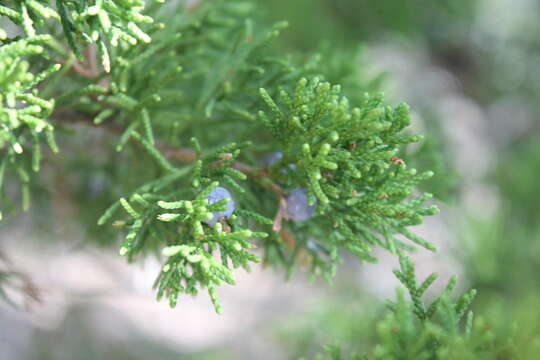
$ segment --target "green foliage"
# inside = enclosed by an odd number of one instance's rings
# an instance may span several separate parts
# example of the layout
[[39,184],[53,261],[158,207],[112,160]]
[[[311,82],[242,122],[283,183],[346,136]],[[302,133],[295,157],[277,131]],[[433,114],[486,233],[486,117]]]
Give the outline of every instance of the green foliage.
[[536,176],[540,170],[540,150],[538,133],[531,132],[529,135],[512,144],[506,153],[498,159],[498,163],[489,176],[489,183],[497,186],[502,195],[504,203],[502,207],[508,216],[512,216],[512,220],[522,223],[527,228],[531,228],[534,232],[537,222],[537,215],[540,210],[540,206],[536,200]]
[[[372,246],[382,246],[393,252],[408,246],[394,236],[400,234],[424,247],[434,251],[433,245],[411,233],[405,227],[421,223],[423,216],[437,213],[435,206],[425,207],[421,203],[430,198],[431,194],[424,194],[412,200],[405,200],[410,196],[415,185],[433,174],[429,172],[419,174],[413,169],[407,169],[404,161],[396,156],[400,145],[420,140],[420,136],[399,134],[410,122],[408,107],[403,104],[393,108],[384,105],[381,96],[371,97],[366,95],[360,107],[351,107],[347,98],[339,96],[340,88],[314,77],[311,82],[302,77],[297,83],[293,94],[281,90],[279,94],[283,110],[275,103],[266,90],[261,89],[261,96],[271,111],[271,116],[259,111],[259,117],[279,144],[283,155],[282,159],[271,165],[269,169],[289,187],[302,187],[309,190],[310,197],[316,197],[320,204],[318,212],[325,215],[326,226],[336,228],[329,236],[331,252],[335,258],[338,244],[365,260],[373,260],[369,252]],[[281,176],[282,168],[288,168],[285,176]],[[376,235],[382,234],[383,240]],[[296,165],[292,171],[290,165]]]
[[335,345],[324,348],[328,356],[318,355],[317,359],[331,359],[335,360],[354,359],[454,359],[484,359],[497,358],[506,354],[511,347],[510,342],[502,347],[495,345],[493,335],[482,321],[476,321],[473,327],[472,315],[467,318],[466,326],[463,330],[457,324],[457,319],[455,311],[456,304],[452,303],[447,297],[442,297],[438,303],[433,319],[428,321],[419,321],[415,316],[414,305],[405,301],[402,292],[398,292],[398,297],[392,312],[376,325],[376,344],[372,352],[361,355],[355,354],[345,355],[340,345]]
[[[406,146],[423,138],[406,131],[411,121],[408,105],[389,106],[371,90],[378,89],[383,76],[367,77],[356,50],[340,52],[334,44],[319,48],[324,55],[283,52],[283,43],[294,44],[294,38],[277,36],[289,25],[285,22],[266,24],[258,12],[265,7],[270,10],[275,2],[206,0],[189,6],[184,2],[145,2],[141,0],[47,1],[43,0],[3,1],[0,16],[16,25],[18,30],[0,28],[0,205],[4,211],[12,204],[2,184],[15,178],[22,184],[23,207],[28,208],[30,186],[39,168],[44,140],[54,152],[58,151],[52,132],[60,133],[63,150],[81,139],[69,140],[74,122],[95,126],[113,134],[115,141],[87,142],[101,154],[98,160],[87,154],[65,168],[90,166],[78,175],[90,184],[92,175],[104,176],[99,202],[89,189],[79,189],[81,212],[94,216],[104,199],[116,199],[97,222],[100,226],[110,222],[124,237],[118,253],[131,263],[153,253],[163,265],[154,283],[158,300],[165,298],[173,308],[181,296],[207,291],[218,314],[224,311],[216,293],[219,285],[235,283],[235,268],[249,269],[254,262],[284,268],[289,277],[298,264],[308,268],[312,276],[321,275],[331,281],[347,252],[366,262],[375,262],[374,248],[382,248],[399,256],[401,268],[394,273],[410,294],[408,302],[401,291],[384,320],[367,324],[365,313],[353,327],[362,338],[344,350],[338,345],[325,347],[330,359],[457,359],[504,358],[537,352],[537,340],[526,346],[528,335],[516,340],[506,317],[497,319],[498,335],[481,319],[474,320],[469,307],[475,294],[473,289],[454,300],[452,292],[457,280],[452,278],[441,295],[428,303],[425,292],[436,279],[435,273],[419,283],[412,262],[405,254],[419,246],[434,252],[435,246],[409,229],[437,211],[421,184],[433,175],[432,171],[417,172],[411,165],[439,170],[442,176],[431,181],[428,189],[448,189],[452,177],[434,149],[440,147],[437,141],[424,142],[414,154]],[[519,226],[508,226],[501,220],[501,231],[489,243],[486,228],[499,230],[488,223],[476,245],[468,248],[466,267],[476,285],[489,289],[516,262],[527,259],[522,269],[534,270],[537,232],[519,232]],[[416,3],[397,5],[383,0],[363,23],[368,25],[346,35],[357,41],[355,33],[373,33],[379,27],[367,21],[376,18],[392,24],[392,29],[409,34],[438,23],[437,19],[466,14],[474,5],[433,4],[436,16],[421,23],[413,21]],[[533,182],[517,189],[509,213],[520,213],[525,225],[534,224]],[[516,157],[504,162],[497,176],[505,193],[515,192],[514,178],[505,175],[530,169]],[[228,209],[230,199],[209,203],[208,195],[219,186],[233,193],[234,212],[209,225],[215,214]],[[10,300],[7,289],[19,275],[9,269],[0,271],[0,296]],[[511,236],[529,241],[521,253],[499,245],[500,238]],[[327,5],[330,10],[361,9],[370,1],[354,3],[344,0]],[[301,222],[291,214],[292,208],[314,206],[314,214]],[[334,312],[325,319],[335,327],[350,320]],[[295,203],[290,194],[297,190],[307,193],[308,204]],[[290,3],[290,9],[300,9],[303,16],[307,2]],[[280,153],[280,159],[269,164],[264,158]],[[103,231],[107,243],[114,243],[112,233]],[[57,173],[63,173],[62,160],[55,160]],[[293,19],[292,27],[302,26],[302,19]],[[506,285],[510,291],[526,287]],[[349,11],[353,17],[366,11]],[[343,33],[336,24],[335,35]],[[520,281],[516,276],[505,283]]]
[[[414,265],[408,256],[400,256],[400,270],[394,270],[394,274],[408,291],[414,306],[414,313],[422,322],[431,318],[436,311],[439,303],[444,302],[444,298],[449,297],[456,284],[456,278],[452,277],[448,283],[445,290],[439,299],[435,300],[429,307],[425,306],[422,300],[422,297],[426,291],[438,277],[434,272],[429,276],[420,284],[417,283]],[[474,289],[461,296],[454,306],[455,313],[445,317],[452,323],[445,324],[447,328],[456,327],[465,313],[476,293]],[[390,304],[391,307],[395,306]]]
[[[400,269],[393,272],[407,290],[411,299],[410,304],[405,301],[402,293],[398,291],[398,297],[395,303],[390,302],[389,306],[393,313],[386,318],[378,327],[378,333],[382,343],[374,349],[375,358],[388,359],[398,359],[403,358],[426,359],[434,358],[447,359],[459,354],[459,358],[472,358],[476,346],[482,346],[483,341],[471,347],[467,340],[470,338],[473,324],[473,313],[467,309],[475,295],[475,290],[471,290],[459,297],[456,302],[451,299],[452,291],[456,283],[456,279],[452,278],[441,295],[432,302],[430,306],[425,306],[422,296],[435,280],[437,274],[431,274],[421,284],[417,283],[414,266],[409,257],[400,256]],[[462,351],[472,351],[471,355],[465,356]],[[492,340],[488,332],[485,341]],[[461,327],[461,322],[465,316],[465,324]]]
[[[422,42],[433,41],[433,46],[443,46],[456,40],[456,34],[465,34],[481,2],[477,0],[444,0],[427,3],[420,1],[397,2],[393,0],[336,0],[332,1],[318,0],[298,0],[291,2],[284,0],[265,1],[257,0],[270,18],[282,18],[285,7],[288,20],[292,23],[292,31],[286,34],[282,40],[288,46],[311,51],[319,46],[321,41],[320,33],[313,29],[324,29],[324,37],[322,41],[327,41],[332,44],[334,48],[357,45],[359,41],[375,40],[380,42],[384,35],[394,35],[393,39],[411,38]],[[306,16],[306,9],[309,9],[309,16]]]
[[[26,0],[10,2],[0,5],[0,14],[22,28],[23,34],[10,38],[4,28],[0,28],[0,40],[3,44],[0,50],[0,137],[0,199],[3,207],[7,207],[11,202],[2,191],[6,169],[12,168],[22,184],[22,198],[23,208],[27,209],[29,205],[31,175],[29,169],[38,172],[42,155],[40,144],[44,139],[54,153],[59,152],[53,136],[53,126],[48,118],[53,112],[56,101],[40,98],[36,86],[60,69],[60,64],[48,64],[35,56],[40,55],[47,60],[53,53],[67,54],[63,46],[50,35],[49,19],[60,22],[64,31],[66,41],[78,57],[82,58],[75,41],[82,41],[86,43],[97,43],[103,66],[106,71],[110,71],[110,62],[107,47],[103,40],[107,38],[113,46],[149,42],[151,38],[138,27],[136,23],[151,23],[153,19],[140,13],[144,6],[144,1],[123,1],[99,0],[88,2],[56,1],[57,12],[49,1],[37,0]],[[29,59],[34,63],[44,63],[40,72],[31,71]],[[69,67],[75,59],[68,59]],[[95,85],[89,85],[91,89],[100,88]]]
[[[303,337],[296,356],[320,348],[320,339],[311,335],[318,331],[347,337],[324,349],[330,359],[536,359],[540,350],[538,305],[540,290],[534,274],[540,264],[537,189],[536,178],[540,168],[538,140],[533,136],[504,155],[490,178],[502,196],[500,210],[490,219],[470,219],[463,246],[456,246],[470,282],[480,291],[478,303],[486,320],[474,318],[469,308],[476,292],[471,290],[456,299],[451,295],[457,281],[453,277],[441,295],[431,300],[425,291],[437,280],[435,273],[418,282],[412,261],[404,255],[418,246],[434,251],[435,246],[409,229],[437,211],[424,189],[447,201],[455,181],[449,159],[441,156],[442,132],[428,113],[427,140],[415,147],[406,147],[422,138],[406,131],[411,119],[407,105],[388,106],[378,93],[384,76],[371,74],[356,42],[394,32],[419,41],[478,97],[492,97],[508,90],[535,94],[534,75],[522,80],[526,65],[515,69],[516,48],[500,55],[498,34],[476,53],[498,52],[474,72],[468,45],[477,50],[477,45],[462,41],[469,33],[477,1],[401,2],[384,0],[286,1],[291,30],[285,32],[288,22],[266,23],[261,13],[273,18],[284,1],[169,1],[115,0],[6,0],[0,8],[0,208],[4,213],[14,207],[13,183],[21,184],[23,209],[28,208],[31,191],[38,199],[52,181],[64,194],[72,191],[70,181],[58,180],[67,175],[83,185],[73,191],[78,195],[75,213],[87,222],[114,225],[97,229],[104,245],[116,245],[115,231],[124,237],[118,253],[132,263],[153,253],[163,265],[155,283],[157,297],[176,307],[179,297],[207,291],[218,314],[223,310],[216,293],[220,284],[235,284],[235,268],[247,269],[256,262],[285,269],[288,277],[296,267],[308,268],[311,276],[321,275],[331,282],[338,264],[351,253],[365,262],[377,261],[374,250],[381,247],[399,256],[401,269],[393,271],[409,293],[409,301],[401,290],[383,320],[377,319],[376,307],[357,300],[360,310],[354,317],[341,306],[327,311]],[[31,298],[36,295],[29,279],[4,260],[0,269],[0,298],[15,304],[12,289]],[[225,200],[210,204],[207,197],[219,185],[233,193],[235,212],[210,226],[208,220],[231,204]],[[295,220],[289,210],[306,204],[292,204],[291,192],[304,190],[315,213],[305,221]],[[515,37],[536,47],[529,23],[504,32],[504,43]],[[506,67],[513,71],[495,71],[493,88],[483,94],[481,76]],[[57,153],[53,132],[59,137],[63,157],[49,157],[43,142]],[[48,160],[44,184],[37,174],[43,157]],[[420,111],[426,115],[434,102],[428,96]],[[283,49],[316,48],[322,55]],[[98,140],[90,134],[89,125],[102,129]],[[39,208],[40,221],[55,224]],[[354,42],[355,49],[342,51],[340,45]],[[265,159],[276,154],[282,157],[270,165]],[[97,222],[97,213],[113,202]],[[430,171],[418,172],[411,167],[435,170],[437,177]],[[321,30],[328,42],[320,47]]]
[[[116,217],[114,225],[126,234],[119,253],[131,261],[155,252],[165,262],[156,282],[158,299],[167,297],[171,306],[175,306],[180,293],[196,295],[201,289],[207,289],[217,311],[222,312],[215,290],[222,283],[235,283],[232,270],[260,260],[251,248],[262,248],[263,263],[284,266],[289,275],[299,261],[306,261],[313,275],[321,274],[331,281],[344,249],[364,261],[376,261],[371,250],[380,246],[395,254],[414,249],[411,242],[433,251],[434,245],[414,234],[408,227],[422,223],[423,216],[436,214],[436,207],[423,205],[432,195],[414,191],[420,182],[432,176],[430,171],[418,173],[397,156],[407,144],[419,141],[422,137],[404,132],[411,121],[407,105],[386,106],[381,95],[360,95],[363,82],[351,84],[348,78],[356,69],[343,57],[336,63],[322,62],[319,55],[308,57],[280,52],[273,41],[288,24],[281,22],[268,26],[257,20],[255,5],[248,1],[206,1],[187,9],[183,3],[160,6],[152,2],[146,9],[142,0],[57,1],[55,8],[48,1],[26,0],[0,6],[0,13],[21,27],[24,38],[3,36],[5,44],[0,50],[5,75],[7,109],[1,120],[11,126],[2,138],[11,163],[25,142],[23,136],[31,137],[35,171],[39,162],[39,133],[45,132],[53,150],[51,116],[54,124],[64,128],[77,121],[100,126],[119,136],[114,150],[124,154],[115,161],[139,166],[144,175],[128,181],[137,187],[122,186],[133,173],[128,170],[112,193],[122,194],[97,222],[102,225]],[[40,75],[30,76],[28,64],[15,55],[29,56],[46,51],[43,62],[59,57],[65,66],[45,89],[56,101],[42,100],[31,88],[60,66],[54,65]],[[214,213],[225,210],[225,199],[209,205],[207,195],[220,184],[235,195],[235,214],[211,227],[206,223]],[[306,190],[309,204],[317,208],[314,216],[304,221],[295,221],[288,211],[298,204],[288,204],[288,194],[294,189]],[[326,79],[346,81],[351,100],[342,95],[340,85],[331,85]],[[283,158],[268,166],[260,158],[278,151]],[[29,181],[21,164],[17,169],[24,184]],[[17,99],[30,105],[14,110]],[[40,33],[60,34],[58,41]],[[105,71],[96,68],[97,57]],[[128,216],[119,215],[122,208]],[[408,272],[402,278],[410,280]]]
[[[496,341],[494,334],[483,319],[473,320],[473,313],[468,309],[475,292],[472,290],[462,295],[456,300],[452,300],[452,290],[456,283],[455,278],[451,279],[443,293],[431,303],[429,307],[425,305],[421,296],[437,277],[432,274],[422,284],[417,285],[415,270],[409,257],[400,256],[400,269],[393,271],[407,290],[411,301],[407,301],[402,290],[398,291],[396,301],[387,303],[390,311],[384,319],[374,324],[376,332],[373,338],[374,346],[372,352],[361,348],[361,353],[346,355],[339,343],[325,348],[326,356],[318,355],[317,359],[415,359],[477,359],[514,358],[512,354],[517,355],[513,337]],[[358,348],[352,344],[352,348]]]
[[[47,35],[36,35],[28,38],[10,42],[0,47],[0,150],[0,206],[4,207],[9,202],[3,191],[4,177],[7,169],[13,169],[22,184],[23,208],[27,209],[29,205],[29,196],[30,168],[35,172],[39,171],[42,156],[41,151],[41,142],[46,140],[54,153],[58,151],[53,135],[53,126],[48,119],[52,112],[54,105],[54,101],[41,98],[35,86],[61,67],[57,63],[37,74],[32,73],[27,58],[38,55],[43,53],[45,43],[52,38]],[[0,220],[2,215],[0,207]]]
[[[240,133],[250,133],[249,120],[254,120],[253,107],[258,98],[256,91],[260,86],[270,86],[281,79],[295,77],[305,72],[304,67],[293,67],[291,59],[265,55],[265,51],[271,41],[286,24],[280,23],[270,28],[259,29],[250,19],[242,20],[254,14],[249,2],[209,2],[199,7],[193,14],[186,14],[181,5],[155,16],[168,26],[152,34],[152,43],[123,51],[111,60],[114,66],[110,76],[110,86],[106,88],[85,84],[75,88],[60,99],[62,103],[75,100],[79,101],[75,108],[94,117],[95,123],[103,123],[109,120],[126,128],[119,144],[119,150],[128,142],[132,132],[140,128],[174,147],[188,142],[193,135],[206,144],[224,143],[238,140],[238,136],[230,136],[228,127],[241,124],[247,128]],[[196,121],[215,127],[217,132],[209,132],[195,126]]]
[[[119,253],[130,260],[148,253],[164,251],[169,255],[156,283],[159,298],[166,295],[173,307],[180,292],[194,294],[201,288],[208,288],[217,310],[221,310],[214,288],[222,282],[233,283],[231,269],[259,259],[249,251],[252,239],[259,237],[265,263],[284,265],[289,275],[300,257],[308,260],[313,274],[322,274],[330,281],[341,258],[341,248],[366,261],[376,261],[370,251],[379,245],[395,253],[412,247],[399,235],[433,251],[433,245],[409,231],[408,226],[419,224],[424,216],[436,213],[436,207],[421,205],[432,196],[424,194],[411,198],[416,184],[432,175],[409,169],[397,154],[402,145],[420,140],[420,136],[401,133],[410,123],[408,107],[402,104],[394,108],[384,105],[382,96],[352,97],[361,103],[353,105],[340,93],[341,89],[323,80],[326,72],[333,78],[346,78],[353,67],[343,64],[323,66],[318,74],[316,56],[306,61],[274,51],[272,43],[286,23],[265,27],[252,20],[256,8],[249,2],[208,1],[188,11],[182,4],[173,5],[175,10],[152,5],[147,9],[152,18],[142,14],[143,1],[104,1],[78,3],[59,0],[56,13],[46,2],[29,1],[17,3],[14,9],[3,5],[2,12],[22,28],[29,38],[3,46],[3,52],[18,46],[26,51],[41,52],[43,48],[32,47],[34,33],[47,30],[47,17],[60,22],[66,45],[79,56],[78,43],[84,42],[86,59],[91,72],[80,72],[82,58],[69,56],[61,42],[50,42],[50,54],[68,57],[62,75],[72,70],[78,75],[66,82],[56,99],[56,118],[95,123],[120,133],[116,149],[133,151],[123,161],[140,161],[140,151],[146,152],[145,177],[137,188],[123,191],[124,196],[107,210],[97,223],[104,224],[122,207],[130,217],[114,223],[127,232]],[[239,195],[235,216],[211,228],[203,222],[223,204],[205,204],[205,196],[218,182]],[[306,188],[310,204],[317,200],[317,215],[307,221],[292,221],[287,214],[287,194],[294,188]],[[46,117],[53,109],[52,104],[33,96],[32,115]],[[277,152],[284,154],[281,160],[269,166],[260,161],[261,154]],[[107,74],[92,68],[92,49],[96,49]],[[158,22],[145,33],[136,24],[153,22]],[[52,130],[52,124],[39,125],[35,130]],[[179,147],[192,141],[195,151]],[[108,44],[119,47],[109,55]],[[221,261],[212,257],[219,249]],[[203,153],[199,142],[211,151]],[[272,111],[268,114],[260,110],[266,107]],[[239,185],[238,180],[247,180],[245,185]]]
[[[180,235],[180,245],[170,246],[163,249],[163,254],[170,259],[164,266],[159,279],[158,299],[166,290],[169,294],[171,306],[175,306],[176,296],[175,292],[181,291],[193,294],[197,294],[196,281],[209,288],[209,292],[218,312],[221,312],[221,307],[217,301],[213,287],[224,281],[230,284],[234,284],[234,277],[227,265],[231,262],[234,267],[242,266],[249,271],[249,262],[259,262],[258,258],[245,250],[254,247],[248,240],[254,237],[267,237],[266,233],[254,233],[247,229],[243,229],[237,222],[237,216],[232,216],[231,225],[225,224],[226,230],[220,222],[213,227],[209,229],[200,222],[211,219],[212,213],[224,209],[222,201],[209,205],[206,197],[213,188],[217,187],[219,183],[215,182],[200,193],[193,201],[158,202],[158,207],[169,210],[174,209],[182,212],[159,214],[157,219],[163,222],[181,222],[188,225],[180,226],[184,228],[184,233]],[[129,252],[131,239],[130,238],[131,232],[126,239],[126,243],[121,249],[121,254]],[[212,252],[218,249],[221,255],[221,264],[212,256]],[[188,264],[193,270],[191,275],[185,270]],[[186,282],[186,286],[182,289],[180,282],[183,278]],[[177,224],[174,228],[178,228]]]
[[[157,157],[157,162],[165,162],[164,169],[169,170],[166,175],[140,187],[128,200],[122,198],[105,212],[98,222],[103,224],[110,219],[118,208],[123,208],[131,218],[123,221],[117,221],[114,225],[129,229],[120,250],[120,255],[129,257],[130,262],[137,254],[145,254],[152,245],[168,244],[161,252],[168,258],[156,282],[159,300],[166,294],[172,307],[176,305],[178,293],[197,294],[200,288],[207,288],[217,312],[223,312],[214,288],[224,282],[234,285],[234,276],[229,267],[236,268],[240,266],[249,271],[249,262],[259,262],[258,257],[246,250],[253,247],[250,239],[267,237],[266,233],[249,230],[247,221],[234,214],[229,220],[222,219],[213,226],[204,223],[212,218],[212,214],[224,210],[227,198],[209,205],[207,197],[219,184],[215,179],[229,179],[236,189],[242,189],[231,176],[245,180],[245,175],[232,167],[240,152],[238,144],[230,144],[210,156],[199,160],[192,166],[176,169],[157,153],[155,149],[149,145],[145,148]],[[190,187],[177,189],[175,183],[190,170],[194,171]],[[237,213],[264,222],[264,217],[250,211],[238,209]],[[178,200],[188,194],[194,194],[193,200]],[[218,251],[222,261],[216,260],[212,255]],[[225,160],[220,160],[223,154],[231,155]],[[144,141],[135,133],[139,140]]]
[[500,158],[489,175],[489,185],[495,186],[501,196],[499,205],[490,217],[474,214],[469,215],[463,233],[464,245],[460,254],[467,274],[471,281],[488,298],[493,295],[499,295],[512,303],[516,297],[539,293],[540,289],[538,281],[528,275],[540,266],[540,228],[538,224],[538,213],[540,209],[536,197],[536,175],[540,170],[540,151],[537,134],[531,134],[514,145]]
[[[347,99],[339,94],[340,88],[313,76],[311,82],[303,76],[312,74],[316,62],[301,63],[293,57],[273,53],[271,42],[286,24],[280,22],[269,29],[259,28],[250,18],[254,9],[249,2],[207,2],[188,15],[157,11],[156,18],[168,26],[154,31],[152,43],[135,48],[121,49],[111,61],[114,65],[106,83],[102,85],[83,83],[75,85],[58,100],[59,106],[71,105],[77,116],[92,117],[95,124],[120,128],[121,134],[116,148],[119,152],[132,143],[145,150],[155,164],[148,164],[149,181],[133,192],[129,199],[145,209],[133,209],[126,200],[117,203],[100,219],[102,224],[121,204],[133,218],[121,224],[129,229],[122,253],[132,256],[146,251],[145,246],[136,244],[170,245],[171,234],[154,231],[156,201],[175,201],[191,187],[198,191],[215,179],[239,194],[241,206],[237,210],[240,221],[259,220],[255,233],[268,233],[268,237],[260,242],[265,263],[284,265],[290,274],[298,259],[306,254],[313,273],[320,273],[330,280],[341,260],[340,249],[346,249],[366,261],[376,261],[371,254],[372,247],[382,246],[393,252],[412,247],[396,236],[403,236],[432,251],[434,246],[406,229],[421,222],[423,216],[436,213],[436,207],[421,205],[432,196],[427,193],[409,200],[416,184],[432,175],[409,169],[396,155],[401,145],[420,140],[419,136],[400,133],[410,122],[407,105],[391,108],[383,104],[382,96],[365,96],[357,107],[349,106]],[[318,216],[306,223],[286,221],[286,194],[295,187],[307,188],[311,200],[318,198]],[[282,160],[268,167],[260,161],[261,153],[280,151],[285,155]],[[194,143],[195,151],[177,148],[191,141],[194,135],[213,150],[201,155],[199,142]],[[188,231],[195,238],[201,234],[203,225],[199,223]],[[269,105],[273,112],[269,117],[259,110]],[[247,179],[247,186],[239,186],[236,179]],[[211,286],[208,280],[200,279],[201,286]],[[280,98],[280,106],[274,103],[273,97]],[[205,130],[209,125],[215,130],[210,132]],[[331,77],[347,77],[342,73]],[[234,126],[242,130],[230,132]]]
[[89,44],[96,43],[104,70],[109,73],[111,67],[109,51],[107,45],[127,47],[142,43],[147,43],[151,41],[150,36],[139,27],[140,24],[148,24],[154,22],[151,17],[142,14],[145,4],[145,0],[102,0],[80,1],[60,0],[56,1],[56,10],[45,0],[25,0],[21,1],[7,1],[14,4],[14,8],[0,6],[0,14],[6,16],[14,23],[22,27],[26,35],[30,37],[35,36],[40,29],[36,30],[36,26],[46,26],[46,19],[53,19],[60,22],[67,42],[71,50],[82,60],[82,55],[77,44],[81,42]]

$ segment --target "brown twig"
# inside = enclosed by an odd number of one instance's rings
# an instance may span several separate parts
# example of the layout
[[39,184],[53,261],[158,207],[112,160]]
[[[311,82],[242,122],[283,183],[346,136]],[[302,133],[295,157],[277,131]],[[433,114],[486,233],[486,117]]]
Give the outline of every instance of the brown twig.
[[[100,72],[96,65],[95,58],[95,52],[89,49],[91,44],[86,47],[84,51],[85,55],[85,61],[81,62],[75,58],[71,64],[71,69],[77,74],[83,77],[88,78],[94,78],[98,76]],[[55,60],[60,64],[64,65],[69,61],[63,58]],[[69,53],[69,57],[73,57],[74,55],[70,49]]]
[[282,221],[284,218],[287,219],[287,200],[283,197],[279,197],[278,200],[278,209],[275,216],[273,223],[272,229],[277,232],[279,233],[282,228]]
[[[96,46],[95,44],[88,44],[84,50],[84,61],[82,62],[75,58],[70,66],[70,70],[79,75],[86,78],[91,79],[97,78],[101,73],[97,61],[98,56]],[[102,78],[98,81],[98,85],[108,88],[110,83],[110,78],[107,76]],[[68,62],[65,58],[60,58],[55,61],[61,64],[64,65]],[[68,52],[70,57],[74,56],[73,52],[70,49]]]
[[294,249],[296,245],[296,241],[294,236],[292,235],[288,229],[284,228],[279,231],[281,237],[284,241],[287,246],[291,249]]
[[190,163],[196,160],[196,156],[195,152],[191,149],[185,148],[175,149],[159,143],[156,143],[156,147],[167,157],[185,163]]
[[[294,237],[289,233],[284,233],[282,229],[282,219],[288,219],[287,204],[287,200],[284,192],[279,185],[268,179],[268,170],[255,167],[238,161],[232,162],[232,167],[240,171],[246,175],[256,180],[260,184],[274,193],[277,199],[278,205],[272,228],[276,232],[280,233],[283,238],[292,238],[294,244]],[[89,117],[83,117],[79,115],[59,112],[54,117],[56,120],[69,123],[81,123],[95,127],[101,128],[116,134],[122,134],[124,130],[120,127],[114,125],[109,122],[96,125]],[[196,154],[192,149],[186,148],[173,148],[168,145],[158,142],[154,145],[167,157],[185,163],[193,163],[196,159]],[[219,166],[221,161],[217,161],[213,166]]]

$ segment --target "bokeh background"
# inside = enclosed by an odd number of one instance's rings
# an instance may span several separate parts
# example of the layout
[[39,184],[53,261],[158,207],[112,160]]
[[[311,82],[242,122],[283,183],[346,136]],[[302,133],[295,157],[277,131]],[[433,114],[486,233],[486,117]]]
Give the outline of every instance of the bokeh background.
[[[512,334],[523,356],[537,357],[531,352],[540,332],[540,146],[540,2],[533,0],[293,0],[251,0],[258,2],[267,21],[289,20],[290,28],[281,35],[278,47],[284,52],[319,52],[329,59],[336,58],[331,67],[338,73],[351,62],[338,63],[345,56],[354,58],[355,76],[344,89],[355,96],[355,81],[372,90],[383,91],[391,102],[405,101],[413,107],[415,131],[428,134],[423,146],[411,150],[416,168],[436,170],[437,176],[424,186],[436,195],[442,212],[414,230],[440,247],[436,254],[419,251],[414,257],[421,278],[435,271],[441,275],[437,283],[440,289],[451,274],[458,274],[462,289],[473,287],[479,292],[472,308],[497,336],[505,338]],[[379,265],[360,265],[352,257],[340,267],[333,286],[319,280],[311,283],[300,267],[287,283],[283,271],[255,267],[251,275],[238,271],[238,285],[219,290],[226,314],[215,315],[205,294],[197,298],[183,297],[175,310],[155,301],[151,287],[160,265],[152,256],[143,263],[128,265],[116,255],[117,234],[93,225],[106,204],[108,189],[113,186],[105,174],[123,169],[110,167],[109,154],[87,153],[87,145],[113,140],[98,130],[79,129],[81,142],[63,162],[73,177],[45,165],[44,182],[55,186],[42,200],[52,200],[53,206],[45,210],[37,205],[28,213],[10,217],[0,222],[0,245],[6,258],[0,259],[0,267],[15,266],[18,271],[29,276],[33,287],[23,277],[11,280],[6,294],[17,306],[0,302],[0,359],[290,359],[318,354],[324,344],[340,342],[348,349],[364,351],[372,345],[376,324],[385,312],[383,300],[394,296],[397,283],[390,270],[397,266],[395,259],[381,252]],[[34,286],[40,301],[32,300]]]

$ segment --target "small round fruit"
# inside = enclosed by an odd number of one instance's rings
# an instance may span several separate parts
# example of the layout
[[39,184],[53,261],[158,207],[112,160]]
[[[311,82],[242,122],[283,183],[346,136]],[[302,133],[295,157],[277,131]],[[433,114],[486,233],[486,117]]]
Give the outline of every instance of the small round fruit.
[[220,218],[229,218],[232,214],[235,208],[235,204],[233,199],[231,195],[227,189],[220,187],[216,187],[218,188],[213,189],[210,193],[206,198],[209,204],[210,205],[219,201],[226,198],[229,200],[225,205],[226,209],[222,211],[217,211],[212,213],[213,216],[212,219],[204,221],[207,225],[214,226]]
[[316,205],[309,205],[306,190],[302,188],[295,188],[291,190],[287,199],[287,210],[289,218],[296,221],[303,221],[308,219],[312,217],[315,211]]

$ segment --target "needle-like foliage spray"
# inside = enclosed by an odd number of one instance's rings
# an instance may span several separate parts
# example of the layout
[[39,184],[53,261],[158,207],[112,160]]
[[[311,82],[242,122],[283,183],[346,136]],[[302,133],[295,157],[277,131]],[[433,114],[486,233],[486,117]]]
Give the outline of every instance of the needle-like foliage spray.
[[[166,298],[174,308],[182,295],[207,291],[217,312],[224,311],[216,293],[219,285],[235,283],[235,268],[249,269],[256,262],[283,268],[289,276],[301,261],[314,277],[320,275],[331,281],[346,252],[365,262],[376,262],[375,248],[382,248],[401,258],[401,269],[395,274],[411,294],[411,305],[400,296],[391,306],[393,313],[380,327],[382,345],[375,352],[379,358],[398,360],[401,347],[414,346],[418,355],[406,358],[427,359],[449,343],[450,335],[460,331],[460,319],[465,318],[467,335],[473,323],[467,310],[474,293],[468,292],[455,303],[449,298],[453,279],[443,297],[427,308],[420,297],[435,278],[417,284],[413,264],[405,254],[419,247],[435,252],[435,246],[410,229],[438,211],[429,201],[433,195],[419,191],[418,184],[434,174],[409,167],[403,149],[423,137],[409,132],[411,116],[407,104],[387,105],[382,94],[358,93],[363,81],[355,83],[353,96],[338,83],[327,81],[329,65],[319,56],[299,56],[283,53],[273,42],[288,25],[284,22],[268,25],[258,19],[256,1],[200,1],[189,7],[183,2],[128,0],[86,0],[7,0],[0,7],[0,211],[16,208],[18,193],[5,191],[5,178],[18,178],[24,209],[30,205],[31,184],[38,176],[43,151],[53,164],[56,152],[71,155],[55,144],[54,129],[61,128],[65,144],[69,142],[69,129],[75,122],[97,127],[113,134],[114,142],[92,144],[107,160],[107,194],[115,199],[95,222],[105,228],[114,225],[122,238],[118,253],[133,262],[154,253],[163,264],[154,284],[158,299]],[[436,315],[441,321],[434,325],[430,320]]]

